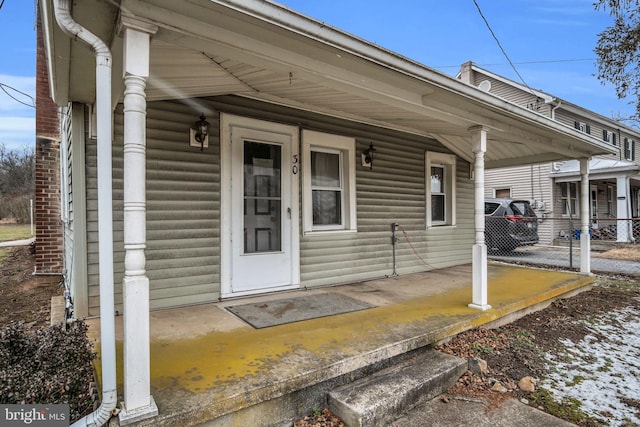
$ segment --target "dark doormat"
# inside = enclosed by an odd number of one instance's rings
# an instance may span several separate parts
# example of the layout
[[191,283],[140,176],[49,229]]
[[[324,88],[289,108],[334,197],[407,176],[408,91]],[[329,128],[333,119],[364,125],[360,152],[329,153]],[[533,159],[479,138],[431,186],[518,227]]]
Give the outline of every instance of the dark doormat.
[[229,311],[257,329],[289,323],[367,309],[375,306],[340,294],[332,293],[323,293],[292,298],[224,307]]

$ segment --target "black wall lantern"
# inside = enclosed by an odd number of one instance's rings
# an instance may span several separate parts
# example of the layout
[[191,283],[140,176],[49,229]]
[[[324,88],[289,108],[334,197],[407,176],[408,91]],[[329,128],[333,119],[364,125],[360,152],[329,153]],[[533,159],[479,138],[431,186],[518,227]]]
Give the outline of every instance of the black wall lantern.
[[208,147],[208,131],[209,123],[206,119],[203,112],[201,114],[200,119],[195,122],[194,128],[190,129],[190,138],[191,136],[190,145],[193,146],[199,146],[202,152],[205,147]]
[[373,160],[375,157],[376,153],[376,149],[374,148],[372,143],[370,143],[369,147],[362,154],[362,166],[369,167],[370,171],[372,168]]

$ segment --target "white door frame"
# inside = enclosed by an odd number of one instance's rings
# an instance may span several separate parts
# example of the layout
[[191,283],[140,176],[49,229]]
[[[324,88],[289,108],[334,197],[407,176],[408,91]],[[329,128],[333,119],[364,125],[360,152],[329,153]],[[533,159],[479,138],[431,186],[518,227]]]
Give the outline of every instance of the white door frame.
[[[220,118],[220,145],[221,191],[220,227],[221,257],[221,298],[231,297],[298,288],[300,283],[299,251],[299,131],[297,127],[221,113]],[[290,197],[291,218],[289,224],[290,247],[291,253],[291,283],[285,286],[271,287],[265,290],[234,292],[233,287],[233,263],[232,226],[233,221],[232,176],[232,167],[233,163],[232,154],[231,135],[233,127],[286,135],[290,140],[291,144],[290,159],[282,158],[282,173],[287,172],[291,174]]]

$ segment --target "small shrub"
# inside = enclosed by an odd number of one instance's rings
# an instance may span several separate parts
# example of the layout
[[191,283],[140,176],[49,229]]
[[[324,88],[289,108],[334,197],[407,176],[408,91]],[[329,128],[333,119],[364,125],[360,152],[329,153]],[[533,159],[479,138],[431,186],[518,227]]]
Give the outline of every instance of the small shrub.
[[491,354],[494,352],[494,348],[486,343],[477,342],[473,342],[470,346],[471,351],[477,355],[480,356]]
[[83,322],[73,322],[66,331],[62,326],[53,326],[28,332],[22,322],[12,322],[0,331],[0,404],[70,404],[70,419],[76,420],[90,411],[93,407],[90,384],[94,377],[92,364],[95,354],[87,335],[87,325]]

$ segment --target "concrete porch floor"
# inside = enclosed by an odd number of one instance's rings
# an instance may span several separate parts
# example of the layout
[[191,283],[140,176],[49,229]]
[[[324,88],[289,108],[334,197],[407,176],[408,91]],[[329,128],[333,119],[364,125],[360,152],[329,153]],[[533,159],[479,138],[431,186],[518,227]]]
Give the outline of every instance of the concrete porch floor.
[[[594,277],[570,273],[494,264],[489,264],[489,302],[493,309],[483,312],[466,307],[471,300],[471,266],[467,265],[329,288],[282,293],[250,298],[251,302],[327,292],[335,292],[374,304],[376,308],[261,329],[255,329],[225,310],[224,306],[240,304],[238,300],[151,312],[151,378],[152,394],[159,409],[159,415],[138,425],[194,425],[239,426],[286,425],[286,420],[309,413],[312,408],[322,406],[326,390],[364,375],[395,358],[477,326],[504,323],[542,307],[557,298],[581,291],[594,281]],[[122,332],[120,316],[117,321],[119,384],[122,384]],[[98,341],[99,319],[89,319],[90,337]]]

